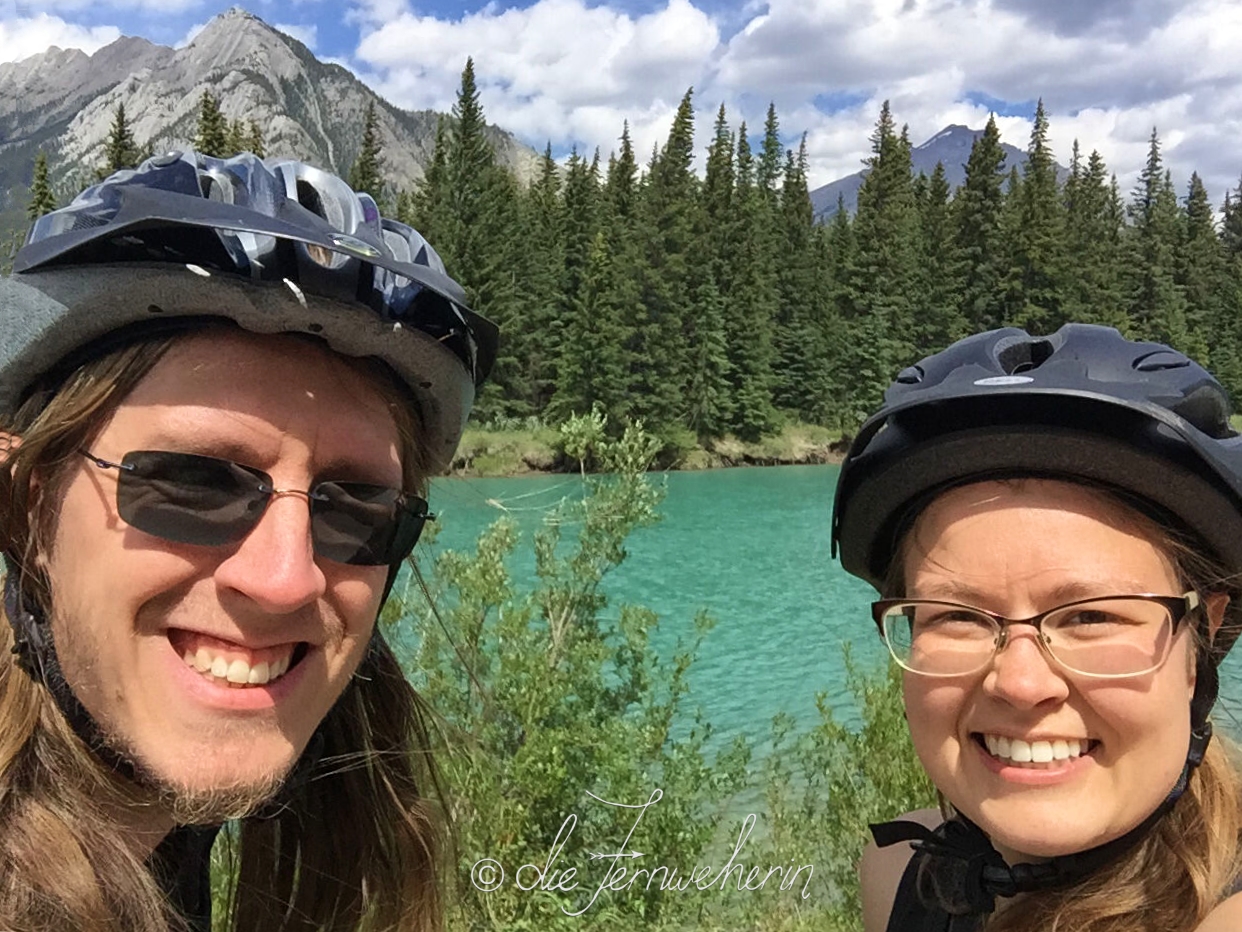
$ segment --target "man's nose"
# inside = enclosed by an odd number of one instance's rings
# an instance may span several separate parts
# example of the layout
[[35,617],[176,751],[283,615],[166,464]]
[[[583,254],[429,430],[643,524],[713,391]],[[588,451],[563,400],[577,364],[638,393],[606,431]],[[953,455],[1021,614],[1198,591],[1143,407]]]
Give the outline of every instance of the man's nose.
[[315,558],[311,529],[309,493],[297,490],[276,490],[260,520],[229,556],[219,566],[215,575],[219,583],[240,593],[255,602],[265,613],[288,614],[315,602],[326,592],[326,579]]

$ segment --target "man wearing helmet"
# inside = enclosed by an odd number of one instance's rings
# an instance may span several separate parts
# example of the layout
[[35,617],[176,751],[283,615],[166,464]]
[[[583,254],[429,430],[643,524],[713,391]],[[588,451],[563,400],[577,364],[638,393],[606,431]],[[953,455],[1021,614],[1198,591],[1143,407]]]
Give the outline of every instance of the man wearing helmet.
[[845,569],[878,588],[872,619],[903,674],[903,700],[914,748],[940,794],[942,811],[875,827],[860,869],[867,932],[1038,932],[1055,927],[1090,932],[1221,932],[1242,927],[1242,775],[1209,720],[1218,689],[1218,666],[1238,636],[1242,550],[1242,439],[1229,427],[1229,399],[1211,374],[1168,346],[1128,341],[1109,328],[1070,324],[1044,339],[1010,328],[970,337],[900,373],[880,411],[863,426],[840,472],[832,537]]
[[39,930],[207,930],[212,920],[208,857],[222,821],[242,820],[219,838],[231,857],[230,928],[432,929],[438,927],[435,814],[426,798],[434,785],[421,707],[375,621],[427,517],[426,480],[450,461],[476,389],[494,360],[496,328],[470,311],[429,245],[411,228],[380,217],[373,202],[334,177],[299,163],[172,153],[110,178],[37,222],[0,292],[0,538],[7,568],[0,642],[0,927]]

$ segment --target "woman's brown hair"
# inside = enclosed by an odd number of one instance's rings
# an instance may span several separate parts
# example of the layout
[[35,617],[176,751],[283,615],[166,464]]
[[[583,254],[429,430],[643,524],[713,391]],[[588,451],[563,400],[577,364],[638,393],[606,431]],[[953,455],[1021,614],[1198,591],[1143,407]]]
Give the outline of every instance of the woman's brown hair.
[[[1242,871],[1242,762],[1236,746],[1217,733],[1198,768],[1193,771],[1186,791],[1144,840],[1111,865],[1067,888],[1026,894],[1002,906],[985,924],[988,932],[1192,932],[1223,898]],[[1181,584],[1202,594],[1223,592],[1231,597],[1215,641],[1231,644],[1242,624],[1242,592],[1237,575],[1229,573],[1169,517],[1123,492],[1093,483],[1077,482],[1122,511],[1135,530],[1154,543],[1172,563]],[[916,543],[917,516],[911,515],[883,586],[884,597],[902,597],[906,594],[905,563]],[[1195,627],[1196,655],[1200,664],[1218,662],[1206,630]],[[954,814],[951,804],[941,795],[941,811],[946,818]],[[935,888],[934,877],[925,876],[926,888]],[[1001,481],[1021,484],[1021,477]]]
[[[276,812],[226,827],[217,843],[227,875],[222,895],[229,929],[434,932],[441,928],[438,863],[441,840],[439,791],[426,724],[428,713],[378,630],[367,656],[322,725],[323,751],[307,779],[281,796]],[[153,804],[149,794],[108,767],[77,737],[49,692],[14,663],[12,627],[0,623],[0,928],[25,932],[164,932],[184,925],[172,914],[150,870],[111,813]],[[53,535],[58,500],[79,456],[120,404],[179,338],[174,336],[134,343],[84,364],[53,391],[32,397],[0,431],[0,548],[10,557],[26,600],[50,618],[54,597],[40,568]],[[388,405],[400,434],[406,489],[421,490],[427,475],[417,415],[395,379],[359,360],[349,364],[367,373]]]

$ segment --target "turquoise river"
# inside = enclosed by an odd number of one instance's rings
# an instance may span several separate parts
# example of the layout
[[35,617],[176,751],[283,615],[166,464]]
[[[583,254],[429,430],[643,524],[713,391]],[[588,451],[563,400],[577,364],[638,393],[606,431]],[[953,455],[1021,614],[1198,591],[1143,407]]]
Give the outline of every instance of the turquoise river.
[[[876,670],[888,657],[869,617],[868,604],[875,595],[867,585],[845,574],[830,556],[829,518],[836,466],[795,466],[655,474],[652,481],[668,483],[660,524],[634,532],[628,543],[629,557],[605,582],[612,605],[624,602],[652,607],[662,619],[652,647],[669,653],[678,640],[692,635],[694,613],[705,608],[717,619],[691,672],[691,698],[716,730],[718,740],[744,734],[761,749],[774,714],[790,712],[804,728],[816,720],[815,695],[822,690],[835,711],[846,721],[857,720],[845,682],[844,650],[847,643],[860,667]],[[441,549],[469,549],[486,525],[508,513],[525,532],[510,569],[519,584],[534,571],[529,536],[561,498],[583,494],[579,477],[558,475],[503,479],[439,479],[432,485],[431,504],[441,525],[436,543],[419,556],[424,563]],[[1242,707],[1242,660],[1235,651],[1222,674],[1223,709],[1216,714],[1226,728],[1237,733]]]

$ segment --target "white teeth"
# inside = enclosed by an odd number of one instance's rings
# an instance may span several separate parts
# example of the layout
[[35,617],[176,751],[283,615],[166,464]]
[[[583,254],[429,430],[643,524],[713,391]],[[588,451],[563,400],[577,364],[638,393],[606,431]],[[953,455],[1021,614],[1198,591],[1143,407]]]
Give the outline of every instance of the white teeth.
[[989,753],[996,757],[1009,760],[1015,763],[1047,763],[1079,757],[1089,749],[1089,742],[1076,739],[1063,739],[1027,741],[991,734],[983,734],[983,741]]
[[201,647],[195,652],[187,649],[183,657],[187,666],[211,677],[241,686],[246,685],[264,685],[278,678],[288,671],[291,661],[291,656],[287,655],[275,661],[261,661],[252,666],[245,661],[240,659],[229,661],[224,656],[214,655],[206,647]]

